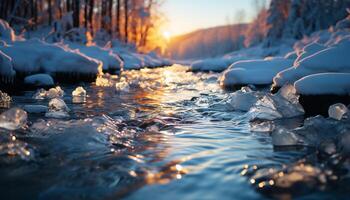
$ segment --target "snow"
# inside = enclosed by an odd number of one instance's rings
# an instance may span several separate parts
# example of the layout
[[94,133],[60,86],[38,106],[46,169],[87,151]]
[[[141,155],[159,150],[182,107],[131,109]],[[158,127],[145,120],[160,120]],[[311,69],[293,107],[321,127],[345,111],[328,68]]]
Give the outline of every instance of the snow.
[[280,87],[286,84],[294,84],[298,80],[306,76],[319,73],[333,72],[342,73],[350,73],[350,58],[348,54],[350,51],[350,43],[349,34],[345,34],[341,33],[338,37],[332,36],[336,38],[331,38],[328,34],[328,46],[314,42],[308,45],[303,49],[294,63],[294,66],[279,73],[274,77],[274,87]]
[[350,95],[350,73],[322,73],[318,74],[314,74],[309,76],[307,76],[299,80],[294,84],[298,94],[309,95]]
[[78,87],[72,92],[72,96],[75,97],[86,97],[86,90],[82,87]]
[[25,77],[24,82],[25,84],[39,86],[50,86],[54,85],[54,81],[52,77],[50,75],[46,74],[37,74],[33,75]]
[[257,60],[250,60],[237,62],[233,64],[225,71],[223,75],[220,79],[220,84],[225,87],[231,87],[237,85],[250,85],[248,84],[257,85],[267,85],[272,83],[273,78],[276,74],[282,70],[289,68],[293,64],[293,60],[277,57],[273,58],[269,58]]
[[340,120],[349,112],[348,108],[343,104],[340,103],[336,104],[335,104],[329,107],[328,113],[330,118],[338,120]]
[[58,44],[50,44],[37,39],[31,39],[33,40],[21,41],[17,41],[12,44],[5,47],[0,47],[2,51],[12,58],[14,66],[15,72],[30,73],[42,72],[49,73],[53,73],[62,72],[69,73],[96,74],[98,73],[98,69],[101,64],[100,62],[94,59],[88,57],[76,51],[71,50],[65,47]]
[[77,50],[85,55],[100,61],[103,63],[103,70],[107,71],[108,70],[114,71],[117,70],[121,70],[123,67],[123,62],[119,56],[118,54],[113,53],[110,49],[104,48],[99,47],[95,45],[89,46],[81,45],[73,43],[69,43],[69,48],[76,50]]
[[70,110],[66,104],[63,100],[58,98],[55,98],[51,100],[50,99],[48,112],[46,112],[45,116],[51,118],[65,118],[69,117],[69,114]]
[[3,128],[9,130],[16,130],[25,126],[27,122],[27,114],[24,110],[17,108],[12,108],[0,114],[0,128]]

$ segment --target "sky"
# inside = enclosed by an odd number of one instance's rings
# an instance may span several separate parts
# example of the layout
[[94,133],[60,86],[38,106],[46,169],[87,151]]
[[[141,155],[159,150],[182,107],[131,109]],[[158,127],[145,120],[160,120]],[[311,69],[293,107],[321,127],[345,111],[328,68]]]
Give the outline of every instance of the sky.
[[165,34],[173,36],[191,32],[198,29],[212,27],[220,25],[225,25],[234,22],[234,19],[237,19],[235,12],[236,13],[243,10],[245,11],[245,21],[247,22],[251,20],[253,15],[253,6],[251,0],[166,0],[161,9],[166,18],[166,23],[164,26],[163,30]]

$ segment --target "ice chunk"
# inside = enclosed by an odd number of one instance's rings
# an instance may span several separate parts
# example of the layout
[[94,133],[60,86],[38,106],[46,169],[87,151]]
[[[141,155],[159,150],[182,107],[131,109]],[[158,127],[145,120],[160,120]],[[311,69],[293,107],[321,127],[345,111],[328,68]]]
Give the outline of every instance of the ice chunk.
[[292,131],[289,130],[281,127],[277,128],[273,131],[271,135],[272,137],[272,142],[274,146],[292,146],[299,145],[303,143],[299,136]]
[[58,86],[57,87],[49,89],[49,91],[47,91],[46,97],[50,99],[56,98],[63,97],[64,93],[64,91],[60,88],[62,87]]
[[13,108],[3,112],[0,116],[0,128],[3,128],[9,130],[16,130],[25,126],[27,122],[27,114],[24,110],[17,108]]
[[270,133],[271,132],[275,129],[275,125],[273,121],[267,121],[263,122],[252,122],[250,125],[250,130],[253,132]]
[[0,90],[0,108],[8,108],[12,99],[7,93],[3,92]]
[[28,144],[18,140],[17,139],[15,136],[11,136],[9,140],[0,144],[0,155],[17,156],[24,160],[30,160],[32,159],[34,155],[32,150],[28,147]]
[[62,88],[58,86],[54,88],[52,88],[47,91],[43,89],[38,90],[33,96],[34,99],[41,99],[39,100],[46,99],[50,99],[63,97],[64,93],[65,92],[61,89]]
[[249,111],[250,108],[258,101],[258,97],[257,92],[252,91],[249,87],[243,87],[241,90],[234,93],[230,96],[228,101],[233,108],[234,110],[245,111]]
[[248,115],[251,121],[259,119],[264,120],[273,120],[283,118],[291,118],[303,115],[305,112],[303,108],[298,101],[299,97],[296,93],[296,91],[294,87],[290,85],[286,85],[275,95],[268,94],[259,100],[257,102],[253,107],[249,110]]
[[123,81],[116,83],[116,84],[115,86],[117,91],[126,92],[127,92],[131,89],[130,88],[129,84],[125,81]]
[[46,113],[48,111],[48,107],[47,106],[39,105],[26,105],[22,108],[29,113],[33,113],[35,114],[42,113]]
[[86,95],[86,90],[82,87],[78,87],[72,92],[72,96],[79,97],[85,97]]
[[69,114],[70,110],[62,99],[57,98],[53,98],[49,103],[49,109],[47,113],[45,115],[46,117],[57,118],[64,118],[69,117]]
[[343,117],[348,111],[348,109],[344,104],[338,103],[339,104],[335,104],[331,106],[330,107],[328,111],[329,117],[337,120],[341,120]]

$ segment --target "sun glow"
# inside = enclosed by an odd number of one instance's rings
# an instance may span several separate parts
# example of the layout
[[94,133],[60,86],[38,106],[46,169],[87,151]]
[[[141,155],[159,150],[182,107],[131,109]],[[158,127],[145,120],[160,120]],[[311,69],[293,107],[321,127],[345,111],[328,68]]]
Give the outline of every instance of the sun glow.
[[163,34],[163,36],[168,42],[171,38],[171,33],[168,31],[164,31]]

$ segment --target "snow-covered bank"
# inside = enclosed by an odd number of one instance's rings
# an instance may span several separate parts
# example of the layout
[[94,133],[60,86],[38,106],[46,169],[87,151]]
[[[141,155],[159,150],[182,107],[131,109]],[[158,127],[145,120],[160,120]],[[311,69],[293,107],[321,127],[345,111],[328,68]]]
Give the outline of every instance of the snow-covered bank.
[[80,29],[71,30],[74,37],[68,37],[67,34],[62,34],[69,38],[60,38],[58,33],[53,32],[49,33],[40,29],[36,32],[45,32],[44,36],[41,34],[32,33],[28,35],[40,35],[45,39],[34,38],[26,39],[21,36],[16,36],[13,30],[6,21],[0,19],[0,75],[1,87],[6,90],[15,83],[33,86],[50,86],[57,82],[74,82],[87,81],[91,82],[95,81],[98,74],[102,74],[107,72],[113,74],[119,73],[123,69],[139,69],[145,67],[158,67],[172,65],[169,60],[161,58],[154,54],[140,54],[127,48],[122,46],[120,43],[114,42],[114,46],[109,43],[105,47],[101,47],[94,44],[85,44],[86,37]]

